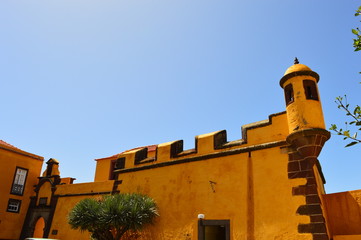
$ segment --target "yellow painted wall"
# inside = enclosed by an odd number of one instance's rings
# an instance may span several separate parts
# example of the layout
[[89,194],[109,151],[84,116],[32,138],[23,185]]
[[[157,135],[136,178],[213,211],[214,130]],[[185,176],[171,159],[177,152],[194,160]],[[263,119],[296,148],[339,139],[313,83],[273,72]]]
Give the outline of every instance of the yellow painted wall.
[[100,182],[108,180],[109,178],[111,163],[111,162],[116,160],[118,158],[114,157],[109,157],[111,158],[98,159],[96,162],[96,170],[94,178],[95,183],[96,182]]
[[[33,186],[37,184],[41,169],[43,160],[42,157],[33,155],[38,159],[28,156],[4,149],[0,149],[0,180],[1,184],[0,191],[0,239],[17,239],[20,237],[21,227],[24,221],[30,201],[30,196],[34,196]],[[10,194],[15,172],[17,167],[28,169],[28,171],[23,196],[21,196]],[[20,212],[18,213],[7,212],[8,202],[9,198],[21,200],[21,205]]]
[[[198,229],[197,214],[205,214],[205,219],[230,219],[232,240],[252,239],[297,239],[312,240],[312,234],[298,234],[298,224],[303,223],[310,223],[309,217],[296,214],[298,207],[305,204],[305,196],[292,196],[292,188],[306,184],[306,179],[288,179],[288,153],[282,149],[284,142],[282,146],[263,148],[246,152],[202,160],[132,172],[120,173],[119,178],[122,182],[118,187],[119,192],[138,192],[146,194],[155,199],[158,204],[160,216],[154,225],[146,228],[143,234],[143,239],[161,240],[188,239],[197,239]],[[197,151],[190,154],[181,154],[175,158],[170,158],[170,143],[158,145],[156,161],[145,164],[134,165],[135,154],[139,149],[125,152],[116,157],[126,157],[126,170],[160,163],[180,161],[194,157],[202,157],[212,154],[241,149],[248,149],[265,144],[284,141],[288,134],[287,115],[283,113],[271,117],[271,123],[269,120],[243,126],[247,136],[247,141],[240,145],[233,145],[224,149],[214,149],[214,136],[217,132],[197,136]],[[74,205],[83,198],[99,196],[70,196],[71,194],[92,193],[99,191],[112,191],[113,181],[99,182],[108,178],[111,157],[97,161],[95,183],[58,185],[55,195],[59,197],[51,230],[58,230],[58,234],[48,236],[53,238],[68,239],[88,239],[88,233],[72,230],[67,223],[67,214]]]
[[47,198],[47,202],[46,205],[50,205],[51,195],[52,195],[51,184],[49,182],[45,182],[39,190],[38,195],[37,204],[39,204],[40,198]]
[[[288,136],[287,117],[286,113],[282,113],[272,117],[272,124],[262,126],[247,130],[247,142],[244,146],[267,143],[270,142],[279,141],[283,140]],[[247,129],[247,127],[256,125],[254,124],[250,124],[242,126],[243,129]],[[268,122],[268,120],[266,121],[261,121],[264,122]]]
[[[109,180],[110,174],[110,170],[112,163],[113,162],[117,160],[122,154],[118,154],[110,157],[98,159],[96,159],[96,169],[94,179],[95,182],[100,182]],[[126,155],[132,155],[134,158],[134,153],[140,148],[133,150],[129,150],[123,153]],[[148,151],[148,158],[152,158],[156,157],[156,151]],[[129,162],[128,160],[128,164],[129,166]],[[133,166],[135,165],[130,165]]]
[[308,223],[310,218],[296,215],[297,208],[304,203],[304,197],[292,197],[292,187],[304,184],[306,180],[289,180],[287,174],[288,155],[281,153],[279,148],[275,148],[252,152],[252,157],[248,158],[248,153],[231,156],[152,169],[138,172],[121,174],[119,179],[124,180],[118,189],[122,192],[139,192],[147,194],[158,202],[160,216],[155,225],[147,229],[145,239],[183,239],[187,236],[192,236],[192,239],[197,239],[197,214],[205,214],[205,219],[230,219],[231,225],[232,239],[245,239],[248,235],[249,239],[312,239],[310,234],[299,234],[297,230],[298,222]]
[[[114,181],[104,181],[106,182],[83,183],[78,184],[58,185],[55,194],[57,196],[59,196],[50,232],[49,238],[69,240],[74,239],[85,239],[89,240],[89,233],[71,229],[69,224],[67,222],[67,216],[70,210],[74,207],[76,203],[85,198],[96,197],[94,198],[101,197],[101,194],[91,195],[79,195],[86,193],[96,193],[108,191],[112,191]],[[52,230],[58,230],[58,233],[56,235],[52,235]],[[75,196],[64,196],[66,195],[77,195]]]
[[328,218],[329,220],[327,209],[327,204],[325,198],[326,193],[324,187],[323,181],[320,174],[319,170],[316,165],[314,165],[313,170],[315,174],[315,178],[318,190],[318,194],[320,197],[321,204],[320,205],[322,209],[323,215],[325,219],[326,224],[325,225],[327,229],[328,236],[332,236],[331,230],[330,228]]
[[[232,239],[243,239],[251,234],[251,239],[312,239],[311,234],[298,234],[297,229],[298,223],[308,223],[310,218],[302,216],[296,216],[297,207],[306,203],[304,197],[298,196],[292,196],[292,187],[305,184],[305,179],[289,180],[287,174],[288,155],[282,153],[280,147],[269,149],[253,151],[250,159],[247,153],[201,161],[141,171],[133,173],[120,174],[120,178],[123,182],[119,187],[120,192],[142,192],[154,198],[159,204],[161,217],[157,221],[154,227],[146,229],[144,239],[186,239],[187,235],[192,237],[187,239],[196,239],[197,231],[197,214],[202,213],[206,215],[206,219],[231,219]],[[83,197],[64,197],[59,200],[52,229],[62,229],[58,235],[49,237],[67,238],[67,235],[60,235],[64,232],[71,235],[77,239],[87,239],[89,235],[70,231],[66,226],[64,213]],[[59,186],[58,194],[67,194],[73,192],[84,191],[84,185]],[[252,218],[248,217],[253,214]]]

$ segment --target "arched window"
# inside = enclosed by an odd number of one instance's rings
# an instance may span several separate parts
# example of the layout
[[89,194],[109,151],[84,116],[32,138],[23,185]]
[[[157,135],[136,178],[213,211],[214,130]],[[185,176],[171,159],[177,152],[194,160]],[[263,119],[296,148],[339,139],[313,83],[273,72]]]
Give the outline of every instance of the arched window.
[[305,92],[306,99],[319,100],[319,99],[317,91],[316,83],[314,81],[310,80],[303,80],[303,84]]
[[293,88],[292,84],[289,84],[284,88],[285,96],[286,105],[288,105],[294,101],[294,95]]

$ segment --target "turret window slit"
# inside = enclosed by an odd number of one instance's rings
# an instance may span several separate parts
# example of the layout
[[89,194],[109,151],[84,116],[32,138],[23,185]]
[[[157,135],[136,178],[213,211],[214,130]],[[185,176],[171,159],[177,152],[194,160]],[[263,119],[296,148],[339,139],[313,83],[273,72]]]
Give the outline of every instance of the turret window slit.
[[314,81],[310,80],[303,80],[303,84],[305,92],[306,99],[319,100],[318,95],[316,84]]
[[293,88],[292,84],[288,84],[285,88],[284,91],[285,89],[285,97],[286,105],[288,105],[294,101],[294,95]]

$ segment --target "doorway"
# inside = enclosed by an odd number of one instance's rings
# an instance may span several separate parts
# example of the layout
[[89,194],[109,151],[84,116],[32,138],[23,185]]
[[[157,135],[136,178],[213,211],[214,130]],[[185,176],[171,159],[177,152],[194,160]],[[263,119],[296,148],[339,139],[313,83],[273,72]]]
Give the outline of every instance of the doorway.
[[228,220],[206,220],[200,219],[198,223],[198,240],[230,240],[230,221]]

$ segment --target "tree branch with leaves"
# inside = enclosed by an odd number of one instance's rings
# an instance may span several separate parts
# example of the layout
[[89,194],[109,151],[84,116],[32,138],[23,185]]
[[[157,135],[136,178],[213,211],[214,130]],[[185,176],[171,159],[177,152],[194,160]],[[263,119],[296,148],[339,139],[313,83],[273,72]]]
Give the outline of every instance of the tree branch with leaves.
[[[344,147],[347,147],[352,146],[356,144],[361,143],[361,139],[358,138],[358,131],[361,131],[361,107],[357,105],[353,110],[349,108],[351,107],[347,101],[347,99],[346,95],[343,97],[337,97],[335,102],[338,104],[338,108],[346,112],[346,116],[350,117],[353,120],[346,122],[345,123],[345,129],[339,128],[338,128],[336,124],[332,124],[330,130],[331,130],[337,133],[337,135],[341,135],[344,136],[344,140],[353,140]],[[356,128],[352,134],[350,131],[349,127],[356,127]]]
[[[360,33],[361,33],[359,28],[358,27],[354,29],[352,29],[352,33],[357,37],[353,39],[354,43],[353,44],[355,50],[353,51],[357,51],[361,50],[361,37]],[[361,5],[356,12],[355,15],[356,16],[357,16],[361,15]]]
[[[330,130],[335,132],[338,135],[342,135],[344,140],[352,140],[345,147],[353,146],[353,145],[361,143],[361,139],[358,136],[358,132],[361,132],[361,109],[359,105],[357,105],[352,109],[349,104],[346,95],[343,97],[337,97],[335,101],[339,108],[345,112],[347,117],[351,119],[351,120],[345,122],[345,129],[340,128],[335,124],[331,124]],[[361,32],[359,28],[352,29],[352,33],[356,36],[353,40],[354,51],[361,51]],[[355,16],[361,15],[361,5],[356,11]],[[351,132],[350,127],[354,130]]]

